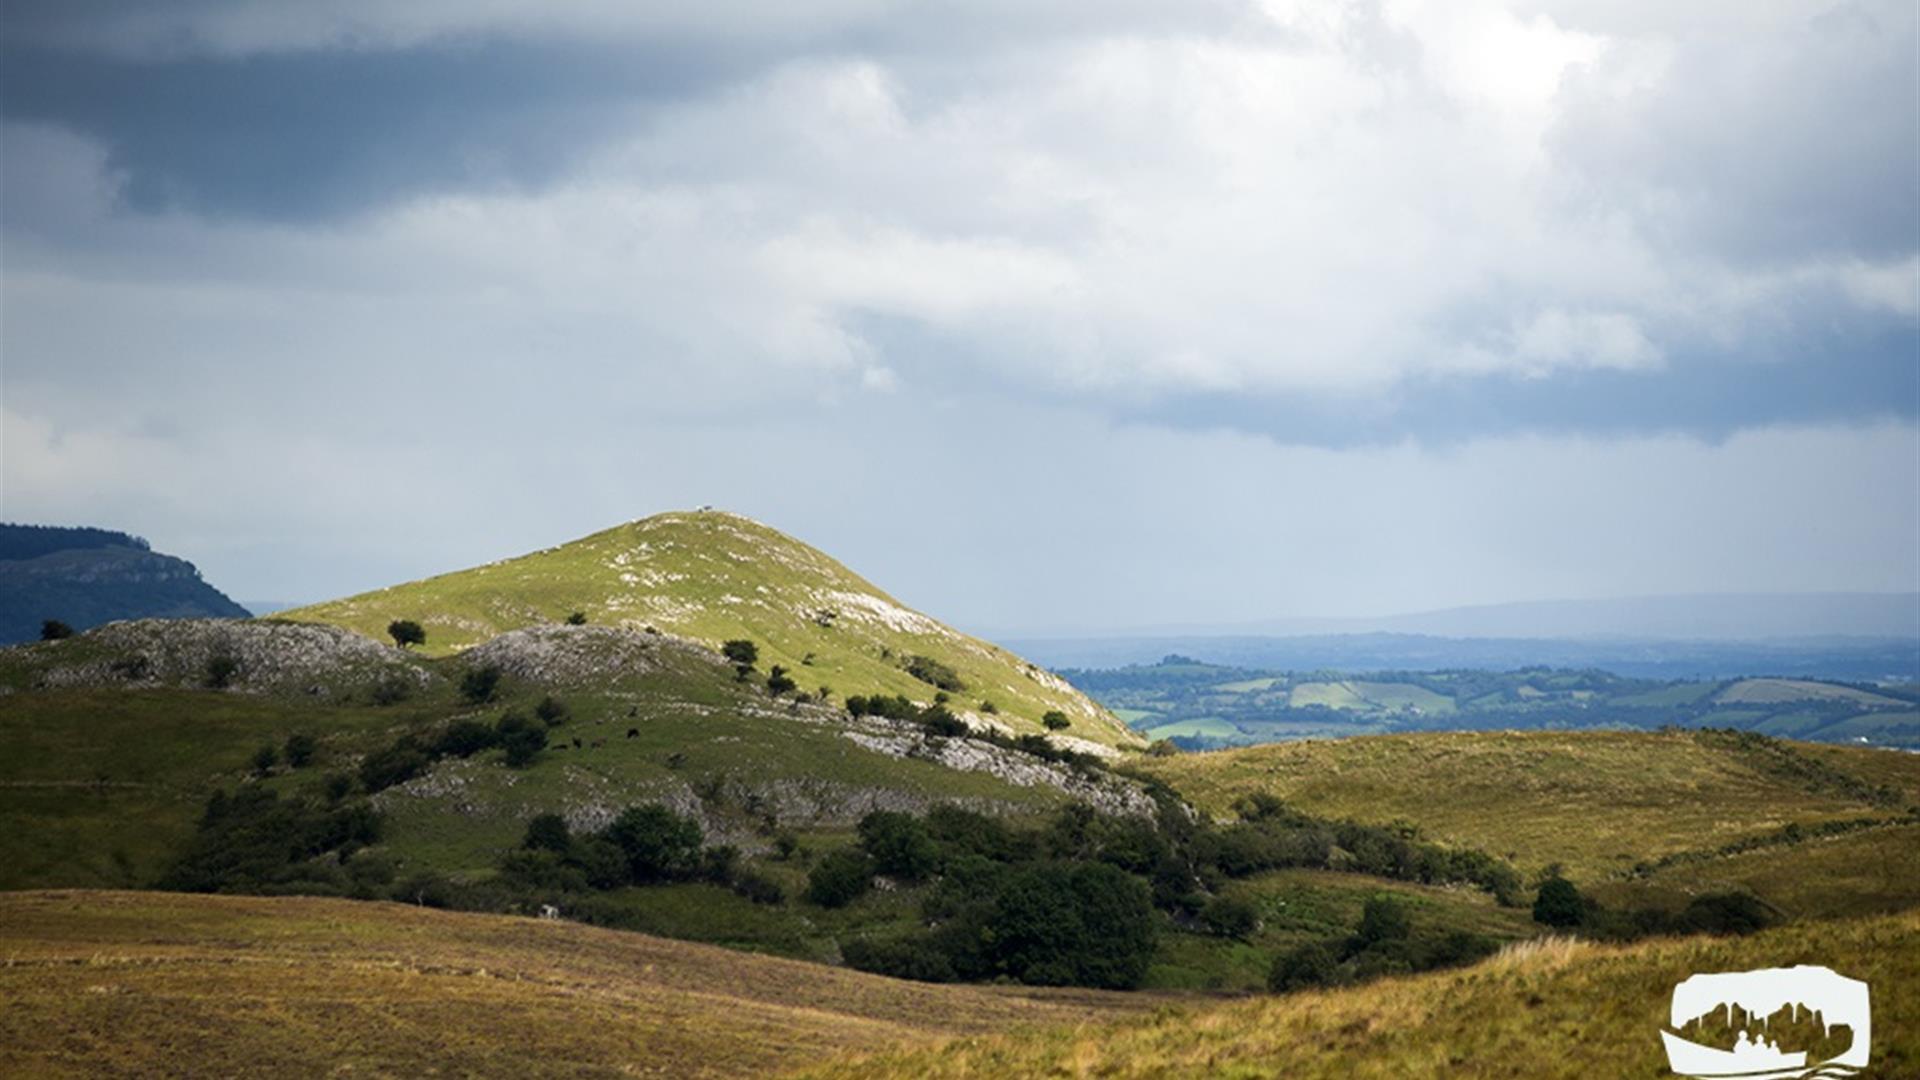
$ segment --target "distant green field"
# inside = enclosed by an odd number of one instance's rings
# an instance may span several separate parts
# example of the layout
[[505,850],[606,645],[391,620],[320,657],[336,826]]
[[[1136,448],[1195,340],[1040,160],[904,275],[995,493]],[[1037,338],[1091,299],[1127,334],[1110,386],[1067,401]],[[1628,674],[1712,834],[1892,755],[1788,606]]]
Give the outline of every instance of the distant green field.
[[1362,709],[1367,707],[1367,701],[1351,684],[1344,682],[1310,682],[1299,684],[1293,687],[1290,694],[1290,704],[1296,708],[1319,706],[1338,709]]
[[1277,683],[1285,681],[1277,677],[1265,677],[1219,684],[1214,689],[1222,692],[1239,694],[1269,690]]
[[1149,710],[1133,708],[1119,708],[1111,711],[1124,722],[1137,729],[1153,726],[1148,722],[1157,718],[1159,714]]
[[1451,698],[1414,684],[1362,681],[1351,684],[1363,701],[1376,707],[1392,710],[1415,709],[1428,714],[1447,714],[1455,711],[1455,703]]
[[1144,729],[1152,738],[1195,737],[1215,739],[1243,739],[1242,733],[1232,725],[1216,717],[1198,717],[1154,726]]

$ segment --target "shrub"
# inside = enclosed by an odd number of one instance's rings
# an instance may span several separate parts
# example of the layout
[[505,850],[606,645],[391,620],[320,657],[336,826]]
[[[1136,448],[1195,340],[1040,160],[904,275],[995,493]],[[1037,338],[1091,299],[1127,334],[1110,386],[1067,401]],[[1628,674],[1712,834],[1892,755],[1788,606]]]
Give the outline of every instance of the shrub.
[[1147,751],[1148,756],[1161,757],[1173,756],[1180,753],[1180,749],[1172,740],[1164,738],[1150,741]]
[[702,849],[699,856],[699,876],[715,884],[730,884],[739,868],[739,850],[731,845],[717,845]]
[[628,874],[634,881],[643,883],[669,880],[686,876],[693,868],[700,846],[702,835],[698,823],[656,803],[628,808],[606,829],[605,836],[620,848],[627,861]]
[[935,705],[922,712],[919,718],[921,723],[929,733],[944,737],[962,737],[968,735],[971,730],[966,723],[944,705]]
[[361,782],[370,794],[407,781],[425,772],[432,765],[429,755],[410,739],[402,739],[389,748],[377,752],[364,759],[359,769]]
[[271,772],[279,760],[279,751],[273,746],[270,744],[262,746],[256,751],[251,760],[252,769],[257,774],[263,776]]
[[493,747],[497,742],[495,730],[471,718],[453,721],[433,744],[433,750],[436,755],[464,758]]
[[283,798],[261,787],[249,784],[230,796],[220,791],[210,798],[193,837],[180,859],[162,876],[159,887],[182,891],[259,891],[275,887],[284,892],[296,882],[317,883],[323,887],[300,890],[341,892],[344,882],[336,869],[311,862],[321,855],[377,841],[383,824],[380,815],[368,807],[326,808],[295,798]]
[[463,674],[460,686],[461,694],[466,701],[473,704],[481,704],[491,701],[495,696],[503,675],[502,669],[493,663],[481,666],[470,668]]
[[1065,714],[1058,710],[1049,710],[1041,717],[1043,726],[1049,731],[1059,731],[1064,730],[1071,726],[1071,722]]
[[736,666],[750,669],[758,662],[758,647],[753,641],[746,639],[732,639],[724,642],[721,649],[722,655]]
[[806,896],[809,901],[822,907],[833,908],[843,907],[865,893],[870,886],[874,867],[865,853],[855,849],[839,849],[828,854],[810,871]]
[[535,716],[550,727],[562,725],[570,716],[570,708],[563,702],[551,695],[545,695],[535,707]]
[[1338,978],[1339,965],[1333,950],[1323,943],[1310,942],[1298,946],[1276,957],[1268,975],[1268,987],[1270,991],[1281,992],[1330,985]]
[[323,782],[323,791],[330,802],[338,802],[351,792],[354,782],[353,777],[347,773],[336,772],[328,774]]
[[240,667],[236,658],[223,654],[212,657],[207,664],[204,679],[205,686],[212,689],[224,689],[230,686]]
[[580,868],[589,885],[597,889],[614,889],[626,884],[629,878],[628,860],[625,853],[617,844],[600,836],[591,836],[575,840],[570,846],[568,856],[572,864]]
[[72,637],[75,632],[72,626],[58,619],[45,619],[42,624],[40,635],[41,641],[51,641],[60,640]]
[[1692,900],[1676,919],[1677,928],[1685,932],[1701,932],[1715,934],[1749,934],[1768,927],[1778,921],[1777,915],[1755,896],[1738,891],[1703,895]]
[[371,692],[371,701],[378,706],[390,706],[406,701],[411,695],[413,687],[410,681],[397,675],[383,679],[375,685]]
[[398,647],[403,648],[414,645],[423,645],[427,640],[425,630],[419,622],[409,619],[397,619],[389,623],[387,631]]
[[1211,934],[1222,937],[1244,940],[1249,938],[1259,929],[1260,921],[1257,910],[1249,902],[1227,897],[1217,897],[1206,903],[1200,915],[1201,920]]
[[519,768],[530,764],[545,747],[548,740],[547,732],[543,726],[530,721],[519,713],[509,712],[501,717],[494,729],[495,741],[505,750],[505,762],[512,767]]
[[999,968],[1019,981],[1043,985],[1074,985],[1126,990],[1137,986],[1146,973],[1154,949],[1155,917],[1146,886],[1134,877],[1105,864],[1039,863],[1015,869],[1002,883],[995,898],[989,923],[994,957]]
[[921,880],[938,868],[940,852],[924,821],[907,814],[888,811],[874,811],[865,816],[858,825],[860,843],[878,873],[911,881]]
[[1534,921],[1556,928],[1570,928],[1579,926],[1585,919],[1586,905],[1583,897],[1574,885],[1565,878],[1556,875],[1548,878],[1539,887],[1532,911]]
[[769,692],[775,695],[783,695],[796,689],[797,684],[787,673],[785,668],[779,665],[773,665],[766,683]]
[[288,737],[284,745],[284,756],[289,766],[296,769],[304,767],[311,762],[317,750],[316,740],[312,736],[302,733],[297,733]]
[[556,813],[543,813],[530,820],[526,829],[521,846],[528,849],[544,850],[565,853],[571,845],[570,831],[564,818]]
[[753,903],[765,905],[776,905],[784,902],[785,896],[784,891],[778,882],[757,873],[742,870],[733,875],[731,885],[732,891]]
[[938,689],[955,692],[964,691],[965,685],[953,668],[938,660],[922,655],[913,655],[908,658],[904,666],[906,671],[916,679],[934,686]]
[[791,830],[781,829],[773,835],[773,842],[776,858],[786,861],[791,859],[802,850],[799,839]]
[[587,615],[582,611],[574,611],[567,616],[565,621],[567,625],[576,626],[581,626],[587,624]]
[[925,982],[954,982],[958,977],[950,960],[943,952],[923,939],[913,937],[885,940],[863,937],[851,939],[841,944],[842,955],[847,965],[858,970],[900,979],[908,979]]
[[1411,935],[1411,919],[1405,907],[1398,899],[1387,896],[1376,896],[1366,900],[1361,921],[1355,935],[1356,949],[1367,949],[1385,942],[1404,941]]

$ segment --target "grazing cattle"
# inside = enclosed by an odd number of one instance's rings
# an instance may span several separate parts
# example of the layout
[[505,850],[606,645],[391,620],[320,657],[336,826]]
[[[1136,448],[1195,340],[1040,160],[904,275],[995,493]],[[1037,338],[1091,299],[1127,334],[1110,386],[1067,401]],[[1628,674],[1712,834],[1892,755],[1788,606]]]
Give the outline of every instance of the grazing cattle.
[[630,739],[637,737],[639,733],[637,728],[629,728],[625,736]]
[[560,916],[560,911],[554,904],[542,904],[540,910],[540,918],[547,920],[557,920]]

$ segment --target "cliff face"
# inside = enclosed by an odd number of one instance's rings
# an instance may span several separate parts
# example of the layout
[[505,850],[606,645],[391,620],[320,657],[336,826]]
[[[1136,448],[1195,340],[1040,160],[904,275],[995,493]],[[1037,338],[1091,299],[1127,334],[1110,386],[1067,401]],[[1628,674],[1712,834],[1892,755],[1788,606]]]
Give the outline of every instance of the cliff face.
[[38,639],[44,619],[57,619],[79,630],[122,619],[141,618],[219,617],[246,618],[250,613],[204,581],[195,567],[185,560],[133,546],[116,545],[59,550],[26,558],[0,559],[0,645]]

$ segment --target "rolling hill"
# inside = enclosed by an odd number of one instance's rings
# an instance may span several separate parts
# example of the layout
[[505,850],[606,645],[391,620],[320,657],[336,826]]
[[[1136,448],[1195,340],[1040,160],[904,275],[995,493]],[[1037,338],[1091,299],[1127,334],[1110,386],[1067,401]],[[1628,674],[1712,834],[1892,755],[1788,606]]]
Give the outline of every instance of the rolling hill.
[[824,1078],[910,1078],[1019,1076],[1184,1077],[1195,1076],[1381,1080],[1431,1076],[1518,1077],[1549,1080],[1671,1076],[1658,1033],[1667,1028],[1672,987],[1692,974],[1806,964],[1827,966],[1872,987],[1872,1062],[1862,1076],[1901,1078],[1920,1075],[1920,961],[1920,914],[1910,913],[1859,920],[1799,924],[1739,939],[1662,939],[1619,948],[1552,939],[1520,946],[1465,970],[1400,978],[1344,989],[1304,992],[1124,1019],[963,1038],[812,1065],[802,1075]]
[[[1667,859],[1677,860],[1770,836],[1792,824],[1807,832],[1902,820],[1920,803],[1920,756],[1863,748],[1817,746],[1725,732],[1593,732],[1434,733],[1301,741],[1144,760],[1140,768],[1172,785],[1205,812],[1225,815],[1242,796],[1265,791],[1312,813],[1379,823],[1407,822],[1435,840],[1485,849],[1531,871],[1559,862],[1577,879],[1589,883]],[[1920,878],[1904,893],[1920,901]]]
[[561,622],[577,611],[595,624],[654,629],[714,646],[741,637],[758,643],[763,667],[779,663],[808,689],[825,684],[837,694],[903,694],[924,701],[940,690],[950,694],[954,711],[973,724],[1036,732],[1045,713],[1058,710],[1071,721],[1065,735],[1108,746],[1138,746],[1143,741],[1109,713],[1047,670],[908,608],[823,553],[758,522],[720,511],[662,513],[529,555],[281,613],[280,619],[337,625],[382,641],[392,620],[415,619],[427,630],[426,653],[442,656],[470,648],[506,631]]
[[840,1052],[1042,1024],[1071,1024],[1132,1014],[1159,1003],[1143,995],[1022,988],[934,986],[569,923],[313,898],[265,898],[114,892],[0,893],[0,1001],[0,1074],[12,1076],[298,1075],[703,1076],[761,1075]]

